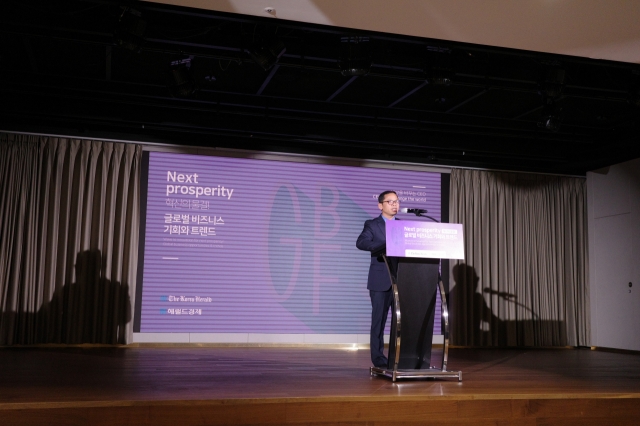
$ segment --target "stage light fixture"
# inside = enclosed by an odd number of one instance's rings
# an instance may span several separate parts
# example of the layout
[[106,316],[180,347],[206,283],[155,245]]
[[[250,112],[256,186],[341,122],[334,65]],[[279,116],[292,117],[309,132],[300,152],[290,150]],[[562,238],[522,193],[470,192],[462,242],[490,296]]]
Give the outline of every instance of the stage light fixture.
[[562,120],[561,113],[562,109],[553,99],[549,98],[543,98],[543,111],[541,121],[538,122],[538,127],[540,127],[553,132],[557,132],[560,128]]
[[552,115],[551,115],[544,117],[541,123],[541,127],[543,127],[548,130],[553,132],[557,132],[560,128],[561,121],[560,117]]
[[118,46],[131,51],[138,53],[141,49],[145,41],[144,37],[147,29],[147,22],[141,18],[140,12],[134,9],[127,7],[125,7],[119,18],[117,27],[114,32],[114,43]]
[[346,37],[341,37],[340,46],[340,56],[338,61],[338,65],[343,76],[363,76],[369,74],[372,63],[370,52],[369,37],[348,36]]
[[450,86],[452,82],[452,71],[447,69],[441,69],[435,68],[430,71],[430,73],[427,78],[427,81],[431,84],[437,86]]
[[177,60],[171,62],[169,68],[169,73],[170,79],[169,86],[172,96],[182,98],[187,97],[196,92],[199,88],[193,76],[192,64],[193,60],[193,56]]
[[286,51],[286,46],[279,38],[271,38],[269,39],[263,40],[255,44],[250,48],[247,51],[251,58],[262,68],[266,71],[273,67],[278,62],[280,58]]
[[545,98],[558,99],[562,94],[565,82],[565,70],[559,67],[552,67],[546,69],[544,72],[544,77],[539,81],[538,93]]
[[425,73],[428,83],[435,86],[448,86],[452,84],[454,74],[451,54],[451,50],[448,48],[436,46],[427,46],[427,58],[425,68]]

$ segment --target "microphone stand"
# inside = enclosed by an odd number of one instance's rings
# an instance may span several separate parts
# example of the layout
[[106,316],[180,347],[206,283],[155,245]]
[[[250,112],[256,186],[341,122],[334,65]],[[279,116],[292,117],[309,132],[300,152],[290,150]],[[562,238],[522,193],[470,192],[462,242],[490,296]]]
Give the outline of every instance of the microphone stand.
[[441,222],[430,216],[420,213],[414,213],[419,217],[424,217],[429,219],[437,223],[441,223]]

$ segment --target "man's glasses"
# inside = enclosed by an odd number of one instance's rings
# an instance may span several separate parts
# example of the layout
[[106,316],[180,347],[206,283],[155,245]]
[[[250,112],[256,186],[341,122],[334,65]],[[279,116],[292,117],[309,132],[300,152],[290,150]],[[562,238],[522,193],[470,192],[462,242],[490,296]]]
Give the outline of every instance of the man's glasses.
[[395,205],[399,204],[399,200],[386,200],[382,202],[384,203],[388,203],[390,205]]

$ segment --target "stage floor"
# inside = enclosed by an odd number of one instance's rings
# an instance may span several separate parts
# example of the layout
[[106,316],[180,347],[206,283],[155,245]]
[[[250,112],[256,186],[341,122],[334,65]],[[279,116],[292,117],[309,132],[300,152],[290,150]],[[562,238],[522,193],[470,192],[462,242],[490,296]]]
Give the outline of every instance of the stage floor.
[[462,370],[462,382],[452,379],[405,380],[393,383],[389,379],[369,376],[369,351],[365,349],[287,347],[283,348],[233,347],[74,347],[0,348],[0,420],[0,424],[70,424],[116,424],[184,425],[195,424],[489,424],[493,425],[588,424],[640,424],[640,355],[580,349],[450,349],[448,370]]

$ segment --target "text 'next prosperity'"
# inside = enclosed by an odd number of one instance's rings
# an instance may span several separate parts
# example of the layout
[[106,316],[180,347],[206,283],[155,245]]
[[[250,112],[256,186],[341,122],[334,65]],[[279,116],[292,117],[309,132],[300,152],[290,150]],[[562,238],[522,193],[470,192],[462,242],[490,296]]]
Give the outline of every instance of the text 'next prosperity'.
[[[231,197],[234,189],[230,189],[220,185],[213,187],[190,185],[167,184],[166,189],[166,195],[174,194],[191,195],[195,195],[197,199],[199,196],[219,197],[225,197],[229,200]],[[189,174],[185,174],[169,171],[167,173],[167,182],[190,183],[199,184],[198,179],[199,175],[197,173]]]

